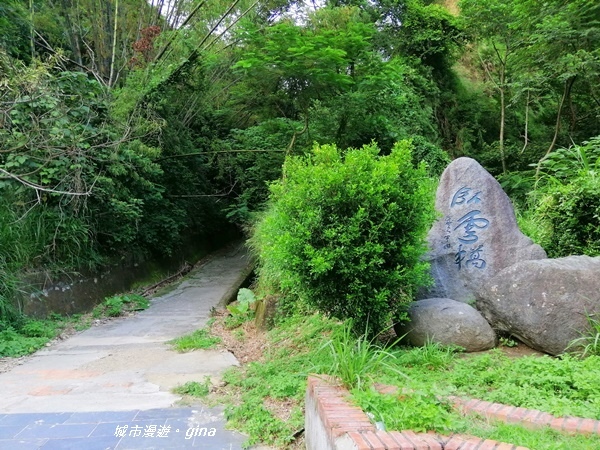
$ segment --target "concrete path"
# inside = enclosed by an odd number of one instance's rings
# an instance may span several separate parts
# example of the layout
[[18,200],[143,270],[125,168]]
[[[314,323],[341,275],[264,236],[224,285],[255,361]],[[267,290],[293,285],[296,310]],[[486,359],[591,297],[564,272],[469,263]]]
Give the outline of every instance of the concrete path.
[[212,308],[224,303],[235,291],[248,272],[249,258],[244,247],[236,246],[217,254],[201,267],[192,271],[168,293],[152,299],[150,308],[132,317],[119,319],[87,330],[34,355],[24,363],[0,375],[0,449],[148,449],[187,448],[230,449],[240,448],[245,436],[224,429],[224,418],[218,410],[172,407],[181,399],[170,390],[188,381],[203,381],[206,375],[217,380],[223,370],[239,362],[228,352],[211,350],[180,353],[172,351],[166,341],[203,327],[208,319]]

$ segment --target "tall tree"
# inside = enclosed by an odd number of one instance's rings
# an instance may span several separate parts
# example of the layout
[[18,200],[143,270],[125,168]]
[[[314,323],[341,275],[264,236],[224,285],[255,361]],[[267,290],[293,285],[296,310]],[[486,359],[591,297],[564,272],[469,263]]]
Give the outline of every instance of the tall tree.
[[461,13],[469,28],[474,34],[475,39],[478,44],[478,55],[481,64],[481,68],[485,71],[487,78],[493,85],[498,94],[500,106],[500,113],[498,147],[503,173],[507,170],[505,151],[505,135],[507,99],[511,74],[511,66],[515,53],[525,43],[520,28],[513,26],[518,19],[515,10],[515,0],[461,0],[460,5]]

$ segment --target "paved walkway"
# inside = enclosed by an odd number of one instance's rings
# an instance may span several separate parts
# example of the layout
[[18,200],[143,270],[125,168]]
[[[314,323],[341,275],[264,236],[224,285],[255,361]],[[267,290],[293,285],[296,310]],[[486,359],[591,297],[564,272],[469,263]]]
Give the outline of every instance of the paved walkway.
[[151,300],[151,307],[133,317],[116,320],[87,330],[34,355],[24,363],[0,375],[0,449],[180,449],[189,448],[220,449],[239,449],[245,439],[244,435],[225,430],[223,414],[215,409],[175,407],[180,398],[171,392],[171,388],[189,381],[203,381],[207,375],[216,381],[224,369],[239,363],[229,352],[211,350],[177,353],[165,342],[204,326],[212,308],[225,301],[247,270],[249,262],[245,248],[237,246],[214,256],[207,264],[193,271],[168,293]]

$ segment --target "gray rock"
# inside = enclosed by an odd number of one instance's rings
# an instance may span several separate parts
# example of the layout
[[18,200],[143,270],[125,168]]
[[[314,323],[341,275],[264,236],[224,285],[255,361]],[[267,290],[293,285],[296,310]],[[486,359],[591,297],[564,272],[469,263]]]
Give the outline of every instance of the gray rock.
[[546,258],[545,251],[520,232],[511,202],[498,183],[482,166],[472,159],[462,157],[452,162],[442,174],[436,197],[436,208],[441,215],[428,234],[428,242],[430,251],[426,257],[431,264],[431,273],[434,279],[434,286],[428,290],[421,293],[418,298],[444,297],[464,302],[475,301],[476,294],[486,281],[503,269],[520,261]]
[[554,355],[564,352],[571,341],[577,338],[587,327],[586,314],[600,313],[600,257],[594,258],[586,256],[571,256],[565,258],[525,261],[516,264],[503,270],[485,284],[479,295],[477,307],[496,330],[508,332],[533,348]]
[[487,350],[495,346],[496,337],[494,332],[488,323],[479,312],[468,304],[445,298],[432,298],[413,302],[409,308],[408,314],[410,319],[409,323],[398,327],[396,331],[399,337],[407,333],[407,338],[412,345],[421,346],[431,340],[447,346],[452,345],[463,347],[468,352]]

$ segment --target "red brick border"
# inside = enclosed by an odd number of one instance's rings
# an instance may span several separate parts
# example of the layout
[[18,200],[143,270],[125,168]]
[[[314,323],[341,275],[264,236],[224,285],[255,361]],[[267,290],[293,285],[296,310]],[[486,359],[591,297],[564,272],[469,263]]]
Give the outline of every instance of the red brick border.
[[539,428],[547,426],[566,433],[575,434],[600,434],[600,421],[592,419],[588,419],[575,417],[557,417],[539,410],[528,409],[503,405],[499,403],[494,403],[472,399],[466,399],[453,396],[447,398],[453,405],[457,409],[464,414],[478,414],[489,419],[502,421],[510,423],[518,423],[526,427],[533,428]]
[[[376,429],[367,416],[360,408],[352,405],[345,399],[349,394],[347,390],[334,384],[328,377],[309,376],[307,386],[307,397],[316,407],[317,413],[326,433],[323,437],[333,450],[342,447],[358,450],[459,450],[529,450],[526,448],[465,435],[443,436],[431,433],[415,433],[409,430],[386,432]],[[349,447],[346,439],[343,444],[338,444],[345,436],[350,440]],[[463,401],[459,399],[453,398],[455,404]],[[475,407],[480,402],[474,402]]]

